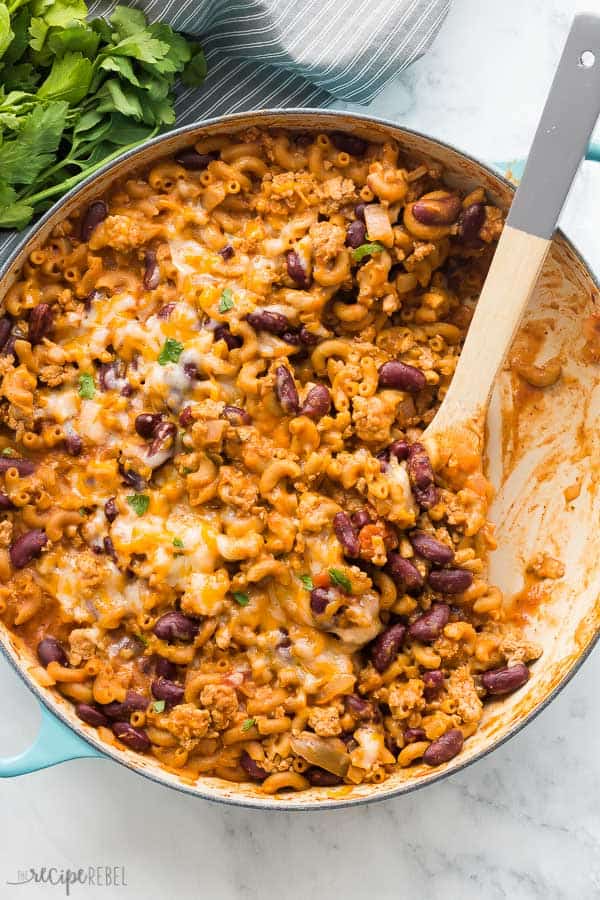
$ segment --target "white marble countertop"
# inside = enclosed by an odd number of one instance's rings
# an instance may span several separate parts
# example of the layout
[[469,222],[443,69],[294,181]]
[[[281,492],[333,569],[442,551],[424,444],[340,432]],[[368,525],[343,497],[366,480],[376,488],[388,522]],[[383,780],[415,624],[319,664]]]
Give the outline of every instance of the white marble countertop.
[[[328,813],[268,813],[215,806],[162,788],[111,762],[83,759],[0,785],[0,898],[64,897],[63,888],[6,886],[18,870],[32,866],[83,867],[99,865],[126,866],[127,888],[73,888],[73,898],[210,898],[221,900],[293,899],[332,894],[349,899],[423,897],[432,900],[589,900],[600,897],[600,711],[593,686],[600,684],[600,652],[596,651],[555,702],[522,733],[491,755],[451,779],[398,800]],[[485,159],[508,159],[526,153],[573,12],[600,7],[600,0],[458,0],[432,50],[370,107],[377,113],[445,139]],[[566,230],[600,274],[600,163],[584,165],[562,220]],[[39,716],[33,699],[4,661],[0,660],[1,699],[0,744],[4,755],[20,751],[35,733]]]

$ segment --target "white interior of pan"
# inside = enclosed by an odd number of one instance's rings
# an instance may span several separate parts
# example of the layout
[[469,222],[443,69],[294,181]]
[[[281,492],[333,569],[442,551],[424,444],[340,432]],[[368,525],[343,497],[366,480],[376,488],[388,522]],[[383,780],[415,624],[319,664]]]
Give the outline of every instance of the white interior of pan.
[[[407,790],[455,770],[495,745],[540,707],[557,686],[567,678],[596,636],[599,622],[600,566],[598,475],[600,468],[600,367],[583,362],[582,322],[592,311],[598,296],[592,277],[564,238],[558,237],[530,306],[525,320],[545,320],[547,336],[537,355],[539,361],[560,353],[563,361],[563,376],[554,386],[538,391],[515,426],[510,415],[514,377],[506,370],[499,379],[489,414],[488,470],[497,492],[490,516],[496,525],[499,548],[490,559],[491,579],[509,595],[521,590],[526,563],[537,553],[544,552],[563,561],[566,569],[563,579],[544,582],[545,601],[529,620],[528,634],[545,647],[543,657],[533,665],[531,682],[517,694],[487,706],[481,729],[467,741],[462,755],[435,771],[423,765],[399,772],[383,784],[311,790],[303,794],[267,797],[251,785],[238,785],[206,778],[191,786],[150,759],[96,743],[96,733],[75,717],[69,703],[47,691],[43,697],[69,724],[114,758],[160,781],[212,799],[265,807],[292,808],[345,804],[351,801],[380,798]],[[386,124],[341,113],[319,112],[270,112],[239,115],[172,136],[124,160],[69,199],[18,255],[1,283],[2,294],[33,247],[42,242],[55,223],[80,204],[101,195],[112,179],[190,143],[199,135],[224,131],[231,133],[250,126],[347,130],[378,141],[392,134],[410,153],[437,158],[445,166],[451,181],[462,185],[483,184],[497,202],[508,207],[511,190],[490,172],[450,148]],[[28,661],[7,633],[1,635],[3,644],[26,678]],[[564,489],[581,480],[581,494],[573,501],[565,500]]]

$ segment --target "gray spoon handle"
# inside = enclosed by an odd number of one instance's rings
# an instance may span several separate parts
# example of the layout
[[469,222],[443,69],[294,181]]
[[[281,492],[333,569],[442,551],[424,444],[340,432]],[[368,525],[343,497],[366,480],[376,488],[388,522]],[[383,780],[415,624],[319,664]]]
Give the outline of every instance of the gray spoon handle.
[[552,235],[576,172],[585,154],[590,136],[600,112],[600,17],[592,14],[576,15],[566,42],[528,158],[522,180],[514,198],[507,222],[512,227],[548,240]]

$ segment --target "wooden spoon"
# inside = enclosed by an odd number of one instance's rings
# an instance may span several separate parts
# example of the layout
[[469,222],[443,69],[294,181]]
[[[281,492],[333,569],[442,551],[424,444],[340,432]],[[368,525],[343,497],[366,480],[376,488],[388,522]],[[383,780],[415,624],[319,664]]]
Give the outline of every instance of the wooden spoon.
[[520,185],[516,193],[482,291],[449,389],[437,413],[422,437],[436,467],[447,462],[458,442],[464,445],[465,440],[476,453],[482,451],[486,412],[494,382],[509,349],[527,303],[534,289],[551,244],[557,221],[574,178],[585,153],[591,133],[600,112],[600,17],[588,14],[576,15],[567,39],[531,149]]

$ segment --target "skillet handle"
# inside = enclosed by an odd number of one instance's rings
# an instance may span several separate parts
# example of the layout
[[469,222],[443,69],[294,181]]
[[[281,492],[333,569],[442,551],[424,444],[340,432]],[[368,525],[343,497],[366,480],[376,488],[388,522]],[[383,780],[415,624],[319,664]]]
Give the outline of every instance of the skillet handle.
[[42,718],[40,728],[33,744],[18,756],[0,759],[0,777],[11,777],[35,772],[68,760],[89,757],[104,758],[104,755],[74,733],[44,706],[40,704]]

